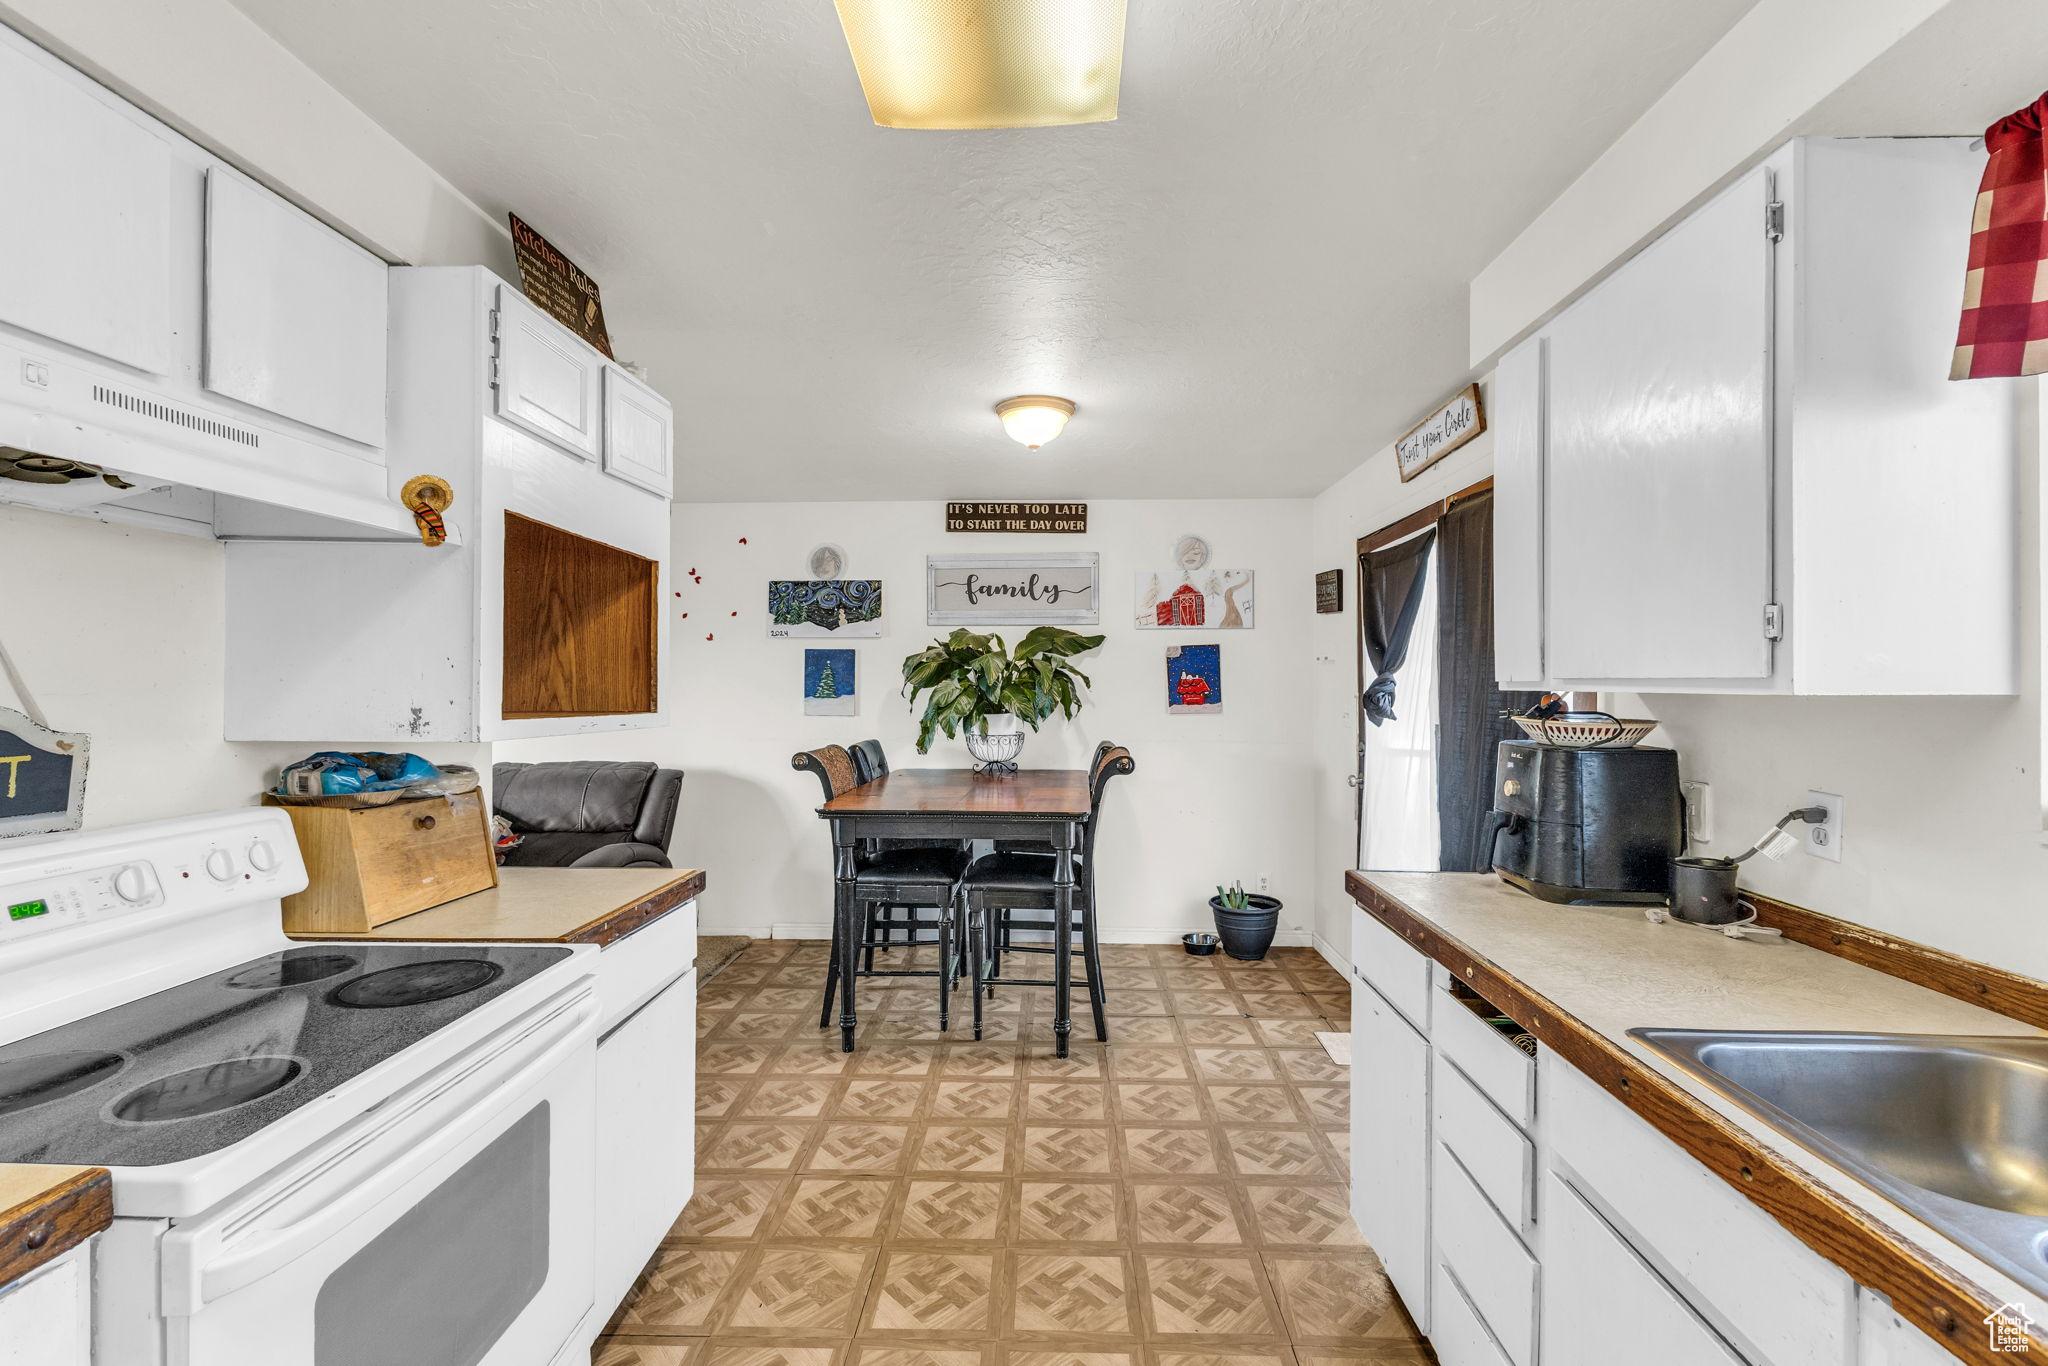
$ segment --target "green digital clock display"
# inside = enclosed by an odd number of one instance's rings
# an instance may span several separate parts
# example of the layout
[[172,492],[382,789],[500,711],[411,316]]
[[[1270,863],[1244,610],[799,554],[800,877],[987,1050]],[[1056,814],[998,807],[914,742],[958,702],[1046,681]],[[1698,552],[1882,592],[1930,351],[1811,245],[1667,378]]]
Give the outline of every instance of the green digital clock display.
[[40,899],[13,905],[8,908],[8,916],[11,921],[18,921],[41,916],[48,913],[50,908],[46,901]]

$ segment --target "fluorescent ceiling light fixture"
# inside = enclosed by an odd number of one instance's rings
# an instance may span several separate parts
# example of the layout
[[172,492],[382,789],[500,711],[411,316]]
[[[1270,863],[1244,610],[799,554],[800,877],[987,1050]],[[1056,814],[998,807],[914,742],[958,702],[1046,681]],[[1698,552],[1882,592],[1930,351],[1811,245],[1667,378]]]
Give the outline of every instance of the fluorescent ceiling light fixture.
[[1076,404],[1069,399],[1040,395],[1011,397],[994,406],[1006,432],[1014,440],[1034,451],[1059,436],[1068,420],[1076,411]]
[[834,0],[875,124],[894,128],[957,130],[1053,126],[1108,121],[1117,118],[1126,0]]

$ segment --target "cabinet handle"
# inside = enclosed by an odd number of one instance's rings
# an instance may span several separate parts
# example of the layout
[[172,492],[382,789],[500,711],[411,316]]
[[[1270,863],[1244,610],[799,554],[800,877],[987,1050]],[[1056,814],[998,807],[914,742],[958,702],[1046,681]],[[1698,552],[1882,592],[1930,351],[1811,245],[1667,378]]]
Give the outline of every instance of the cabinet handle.
[[429,815],[422,815],[415,818],[413,823],[416,829],[424,831],[433,829],[437,823],[436,817]]

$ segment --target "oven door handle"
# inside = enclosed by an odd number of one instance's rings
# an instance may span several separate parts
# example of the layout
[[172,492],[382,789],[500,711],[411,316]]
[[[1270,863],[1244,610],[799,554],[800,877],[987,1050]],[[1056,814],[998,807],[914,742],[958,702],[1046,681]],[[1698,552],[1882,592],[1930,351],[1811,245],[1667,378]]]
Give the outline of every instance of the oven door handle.
[[[372,1132],[354,1138],[310,1173],[281,1189],[271,1185],[240,1207],[228,1209],[199,1225],[173,1229],[162,1241],[163,1313],[188,1316],[304,1256],[476,1133],[479,1124],[447,1124],[417,1134],[419,1112],[457,1090],[482,1090],[470,1100],[472,1106],[496,1096],[517,1095],[576,1051],[593,1043],[598,1010],[595,990],[587,987],[528,1027],[512,1046],[522,1058],[504,1072],[491,1064],[504,1062],[504,1053],[490,1054],[438,1079]],[[238,1228],[259,1218],[266,1207],[303,1196],[318,1183],[326,1197],[302,1218],[244,1239],[235,1237]]]

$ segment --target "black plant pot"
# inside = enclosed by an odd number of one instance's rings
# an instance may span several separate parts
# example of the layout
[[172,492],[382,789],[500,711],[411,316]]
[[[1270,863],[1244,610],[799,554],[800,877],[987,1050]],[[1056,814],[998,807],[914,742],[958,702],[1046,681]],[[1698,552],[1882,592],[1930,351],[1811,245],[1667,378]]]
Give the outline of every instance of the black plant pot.
[[1283,903],[1276,898],[1255,894],[1248,896],[1249,907],[1242,911],[1225,908],[1218,897],[1210,897],[1209,902],[1224,952],[1235,959],[1251,961],[1262,959],[1271,945],[1277,930],[1277,917]]

